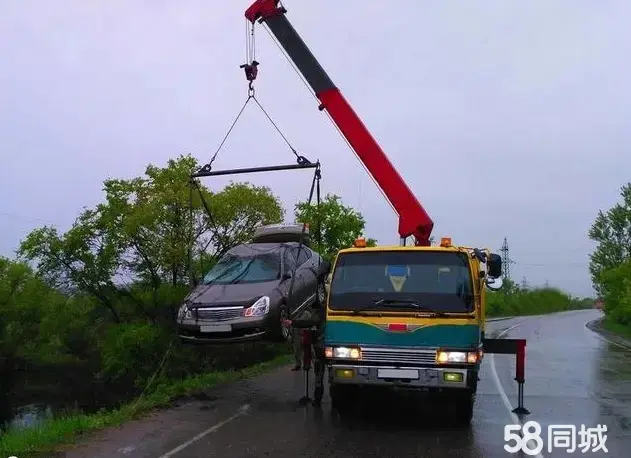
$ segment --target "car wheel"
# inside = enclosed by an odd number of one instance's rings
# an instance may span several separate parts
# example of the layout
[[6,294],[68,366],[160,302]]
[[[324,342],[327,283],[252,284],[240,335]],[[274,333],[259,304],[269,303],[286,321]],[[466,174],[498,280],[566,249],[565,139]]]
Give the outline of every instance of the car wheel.
[[289,341],[291,337],[291,331],[290,327],[285,324],[284,321],[289,319],[289,315],[287,307],[282,303],[279,310],[279,333],[282,341]]
[[291,328],[284,324],[284,320],[289,319],[289,315],[287,307],[285,304],[280,304],[277,311],[275,320],[270,331],[268,340],[272,342],[281,343],[290,341],[291,337]]
[[325,286],[323,282],[319,282],[317,288],[317,300],[320,305],[324,305],[326,300],[326,291]]

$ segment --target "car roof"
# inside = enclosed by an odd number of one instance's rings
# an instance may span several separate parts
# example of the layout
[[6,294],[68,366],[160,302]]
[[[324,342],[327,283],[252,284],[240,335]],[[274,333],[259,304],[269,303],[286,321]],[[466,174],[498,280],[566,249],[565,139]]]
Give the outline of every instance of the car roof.
[[[281,243],[273,242],[268,242],[266,243],[249,243],[238,245],[230,249],[228,253],[239,256],[250,256],[258,254],[272,253],[281,251],[283,247],[297,247],[301,245],[297,242],[285,242]],[[310,249],[305,245],[303,245],[306,249]]]

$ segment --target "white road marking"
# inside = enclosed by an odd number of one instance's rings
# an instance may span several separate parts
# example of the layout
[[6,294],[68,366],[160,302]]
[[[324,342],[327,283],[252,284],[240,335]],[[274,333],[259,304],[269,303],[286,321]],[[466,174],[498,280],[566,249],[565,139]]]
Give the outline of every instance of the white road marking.
[[121,453],[126,455],[136,450],[136,446],[132,445],[124,447],[123,447],[117,450],[118,453]]
[[624,349],[631,351],[631,347],[628,346],[612,340],[606,338],[597,332],[591,329],[587,326],[588,323],[592,321],[591,319],[590,321],[585,323],[584,327],[588,330],[596,337],[601,340],[609,343]]
[[[507,410],[513,421],[513,424],[520,424],[523,428],[523,423],[516,414],[512,412],[513,408],[509,399],[500,381],[495,365],[494,356],[493,354],[489,354],[490,358],[490,363],[492,375],[498,391]],[[498,334],[498,338],[503,336],[513,329],[514,329],[520,325],[517,324],[505,329]],[[533,441],[529,441],[528,445],[531,450],[536,447]],[[535,456],[538,458],[543,458],[543,455],[540,453]]]
[[189,440],[185,442],[164,454],[157,458],[169,458],[175,455],[186,448],[207,435],[218,430],[225,425],[231,422],[239,417],[244,415],[249,410],[250,406],[246,404],[239,408],[239,409],[235,414],[216,424],[203,431]]

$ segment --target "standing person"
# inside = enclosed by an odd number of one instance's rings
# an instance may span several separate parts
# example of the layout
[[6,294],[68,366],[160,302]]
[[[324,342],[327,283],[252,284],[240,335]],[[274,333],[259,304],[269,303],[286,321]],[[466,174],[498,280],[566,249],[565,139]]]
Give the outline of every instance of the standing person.
[[[290,370],[295,371],[301,370],[302,365],[302,361],[303,353],[301,333],[299,329],[294,326],[291,327],[292,343],[293,351],[295,362],[295,366]],[[305,370],[309,370],[306,367]]]
[[[291,325],[297,331],[299,342],[301,342],[300,336],[300,332],[304,330],[311,333],[311,344],[313,348],[314,384],[314,398],[313,405],[320,407],[322,399],[324,388],[325,356],[324,339],[325,321],[325,308],[318,300],[312,308],[308,308],[303,311],[295,318],[291,320],[287,320],[287,325]],[[308,366],[304,368],[308,371]]]

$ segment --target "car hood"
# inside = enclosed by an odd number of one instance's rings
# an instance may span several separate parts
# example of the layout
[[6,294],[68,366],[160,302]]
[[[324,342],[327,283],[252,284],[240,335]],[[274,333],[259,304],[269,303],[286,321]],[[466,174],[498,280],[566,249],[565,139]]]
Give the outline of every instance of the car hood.
[[249,305],[263,295],[270,295],[280,284],[279,280],[256,283],[247,283],[220,285],[201,285],[195,288],[185,299],[190,308],[202,306],[206,307],[215,305],[218,306],[230,304],[233,305]]

